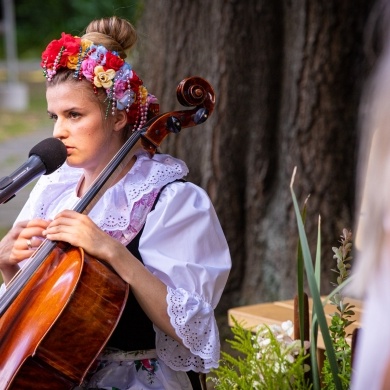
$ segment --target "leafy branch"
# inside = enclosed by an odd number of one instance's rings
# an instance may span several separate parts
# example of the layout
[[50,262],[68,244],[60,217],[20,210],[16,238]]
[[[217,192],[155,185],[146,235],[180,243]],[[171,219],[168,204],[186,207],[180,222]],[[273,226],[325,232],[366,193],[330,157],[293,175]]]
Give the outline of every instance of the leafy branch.
[[[351,361],[351,346],[347,343],[346,338],[351,335],[347,333],[346,328],[354,322],[351,318],[356,314],[353,310],[355,306],[346,302],[342,292],[338,292],[330,298],[330,303],[336,307],[337,311],[333,314],[329,330],[333,343],[339,370],[339,376],[342,383],[343,389],[348,389],[350,385],[350,380],[352,372]],[[341,246],[332,248],[336,262],[337,269],[332,269],[333,272],[337,273],[337,283],[332,283],[333,286],[337,287],[343,284],[350,275],[351,263],[352,258],[351,254],[352,248],[352,233],[344,228],[340,240]],[[330,369],[329,362],[325,358],[324,365],[322,372],[323,376],[324,388],[331,390],[335,389]]]

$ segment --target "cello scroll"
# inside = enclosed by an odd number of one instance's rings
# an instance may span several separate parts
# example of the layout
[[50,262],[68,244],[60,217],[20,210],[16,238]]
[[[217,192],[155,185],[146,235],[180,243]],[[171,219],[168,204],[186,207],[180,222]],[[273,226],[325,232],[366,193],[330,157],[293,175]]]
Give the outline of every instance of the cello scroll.
[[215,100],[215,94],[213,89],[209,83],[204,79],[199,77],[191,77],[181,81],[177,88],[177,98],[180,104],[186,107],[195,107],[190,110],[183,110],[164,113],[152,118],[146,125],[146,131],[142,136],[143,146],[149,153],[154,154],[162,142],[169,133],[176,133],[180,132],[182,128],[195,126],[205,122],[214,110]]

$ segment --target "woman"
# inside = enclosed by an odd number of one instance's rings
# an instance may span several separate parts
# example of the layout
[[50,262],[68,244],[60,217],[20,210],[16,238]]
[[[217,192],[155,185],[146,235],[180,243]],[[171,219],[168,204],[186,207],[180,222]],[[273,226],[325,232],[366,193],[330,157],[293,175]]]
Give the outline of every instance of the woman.
[[147,118],[147,112],[157,105],[156,99],[150,95],[130,65],[124,61],[126,51],[134,45],[137,33],[128,21],[115,17],[92,21],[81,38],[62,33],[61,38],[50,43],[42,55],[42,67],[47,80],[47,110],[54,123],[53,136],[63,142],[67,149],[67,163],[51,175],[43,176],[38,182],[12,228],[0,243],[0,269],[6,285],[44,239],[67,242],[76,247],[81,247],[90,255],[109,263],[124,281],[130,285],[134,300],[130,299],[116,329],[100,359],[97,371],[82,388],[107,389],[183,389],[200,388],[198,376],[192,373],[206,373],[219,363],[219,340],[214,311],[226,283],[231,264],[228,247],[214,210],[206,193],[194,184],[181,180],[189,172],[184,162],[165,154],[157,154],[152,157],[139,146],[135,148],[133,157],[111,187],[107,190],[88,216],[72,211],[72,207],[84,194],[102,170],[121,147],[134,129],[142,128]]
[[[389,286],[390,274],[390,210],[389,206],[390,192],[390,96],[389,92],[390,78],[390,34],[385,32],[383,36],[383,50],[377,64],[364,97],[363,111],[364,115],[363,130],[359,162],[360,166],[358,191],[362,202],[359,221],[359,246],[358,261],[354,269],[351,292],[363,299],[362,327],[359,333],[351,388],[355,390],[378,389],[390,389],[390,334],[387,329],[390,318],[390,290]],[[383,27],[387,28],[390,8],[384,3],[379,3],[381,7],[378,19],[383,23]]]

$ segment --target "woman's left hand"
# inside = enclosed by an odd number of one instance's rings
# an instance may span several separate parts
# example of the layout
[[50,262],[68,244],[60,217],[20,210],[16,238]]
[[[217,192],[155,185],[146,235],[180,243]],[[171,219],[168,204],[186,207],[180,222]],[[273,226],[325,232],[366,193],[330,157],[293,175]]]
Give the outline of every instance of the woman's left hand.
[[43,235],[48,239],[54,241],[61,241],[66,242],[75,247],[81,247],[90,255],[102,260],[108,259],[111,252],[112,254],[120,243],[115,240],[102,230],[87,216],[71,210],[64,210],[58,214],[43,232]]

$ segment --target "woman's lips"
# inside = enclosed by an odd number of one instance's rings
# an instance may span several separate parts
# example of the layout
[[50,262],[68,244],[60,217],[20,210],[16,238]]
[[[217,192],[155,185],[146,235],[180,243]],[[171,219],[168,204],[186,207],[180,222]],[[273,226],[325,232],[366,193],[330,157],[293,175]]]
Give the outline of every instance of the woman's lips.
[[69,155],[74,149],[74,147],[68,146],[66,146],[67,154]]

